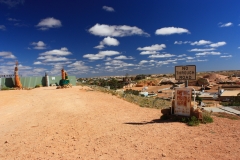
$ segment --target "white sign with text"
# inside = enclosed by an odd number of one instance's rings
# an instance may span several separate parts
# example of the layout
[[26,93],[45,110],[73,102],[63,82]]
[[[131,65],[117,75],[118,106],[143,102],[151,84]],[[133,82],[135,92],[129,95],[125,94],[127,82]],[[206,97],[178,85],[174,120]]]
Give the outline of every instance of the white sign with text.
[[186,66],[175,66],[175,79],[178,80],[196,80],[196,66],[194,65],[188,65]]
[[191,101],[192,95],[192,88],[175,88],[175,101],[174,114],[178,115],[189,116],[190,116]]

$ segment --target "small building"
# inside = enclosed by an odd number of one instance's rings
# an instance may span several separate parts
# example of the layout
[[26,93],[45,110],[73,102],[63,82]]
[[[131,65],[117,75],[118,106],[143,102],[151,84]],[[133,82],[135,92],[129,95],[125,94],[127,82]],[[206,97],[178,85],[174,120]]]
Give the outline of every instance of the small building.
[[240,90],[235,90],[233,91],[224,91],[220,96],[220,100],[223,101],[232,101],[236,99],[234,98],[240,97],[240,96],[237,95],[240,94]]

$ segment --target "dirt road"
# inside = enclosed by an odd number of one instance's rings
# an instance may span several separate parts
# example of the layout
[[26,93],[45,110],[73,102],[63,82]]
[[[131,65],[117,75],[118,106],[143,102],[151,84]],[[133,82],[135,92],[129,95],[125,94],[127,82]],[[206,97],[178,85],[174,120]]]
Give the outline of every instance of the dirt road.
[[166,123],[158,120],[161,115],[160,110],[146,108],[142,108],[111,95],[95,91],[90,91],[85,87],[75,87],[68,89],[61,89],[57,90],[53,87],[45,88],[46,87],[31,90],[13,91],[0,91],[0,160],[20,159],[60,159],[64,160],[83,159],[205,159],[239,159],[240,151],[240,121],[214,117],[214,123],[195,127],[189,127],[185,124],[176,122]]

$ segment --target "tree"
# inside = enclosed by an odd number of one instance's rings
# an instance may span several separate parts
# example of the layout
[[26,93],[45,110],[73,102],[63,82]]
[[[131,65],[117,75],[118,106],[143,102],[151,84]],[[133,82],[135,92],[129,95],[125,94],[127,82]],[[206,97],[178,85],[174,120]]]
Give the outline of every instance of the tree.
[[135,80],[139,80],[147,78],[146,77],[146,75],[142,74],[138,75],[135,77]]
[[108,86],[108,81],[103,79],[100,79],[99,81],[99,85],[103,87]]
[[111,80],[108,82],[111,89],[117,89],[118,87],[118,82],[115,78],[111,78],[113,79],[109,79]]
[[201,102],[202,102],[202,98],[197,95],[196,97],[196,101]]

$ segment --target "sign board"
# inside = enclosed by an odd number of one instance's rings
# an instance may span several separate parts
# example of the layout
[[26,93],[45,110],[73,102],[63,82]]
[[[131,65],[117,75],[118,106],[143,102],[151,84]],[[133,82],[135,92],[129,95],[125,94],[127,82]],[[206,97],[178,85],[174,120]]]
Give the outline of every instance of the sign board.
[[52,77],[52,80],[55,80],[55,77]]
[[191,101],[192,95],[192,88],[175,88],[175,99],[174,114],[178,115],[189,116],[190,116]]
[[196,65],[189,65],[185,66],[175,66],[175,79],[178,80],[196,80]]

